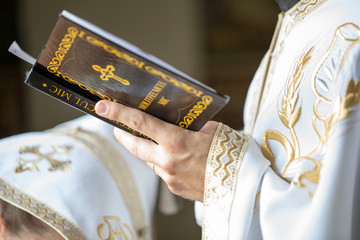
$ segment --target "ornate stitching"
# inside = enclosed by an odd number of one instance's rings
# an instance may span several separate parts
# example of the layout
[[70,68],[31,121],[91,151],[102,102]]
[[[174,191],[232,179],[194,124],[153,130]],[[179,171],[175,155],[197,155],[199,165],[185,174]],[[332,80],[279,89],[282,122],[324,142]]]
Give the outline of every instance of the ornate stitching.
[[[204,199],[203,230],[203,239],[227,239],[227,237],[222,234],[228,233],[229,223],[229,219],[232,203],[234,197],[237,180],[237,174],[240,168],[242,161],[249,139],[243,132],[236,131],[227,126],[220,123],[214,138],[210,151],[207,164],[206,175]],[[224,231],[219,231],[219,229],[224,229]]]
[[0,198],[25,211],[35,216],[52,227],[68,240],[86,240],[88,239],[82,231],[74,224],[59,213],[54,210],[50,208],[45,204],[24,193],[20,190],[14,187],[10,184],[4,180],[0,178]]

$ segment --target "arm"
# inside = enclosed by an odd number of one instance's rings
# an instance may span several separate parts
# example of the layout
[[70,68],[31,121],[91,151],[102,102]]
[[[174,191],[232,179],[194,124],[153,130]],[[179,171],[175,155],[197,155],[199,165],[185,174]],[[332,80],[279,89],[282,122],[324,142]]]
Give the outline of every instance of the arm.
[[[324,143],[324,149],[319,156],[309,156],[316,159],[316,166],[320,166],[319,178],[311,177],[312,171],[301,169],[300,176],[307,176],[306,180],[289,181],[272,168],[259,142],[243,133],[232,129],[224,125],[210,122],[199,132],[192,132],[164,122],[139,111],[116,103],[101,101],[96,106],[97,113],[103,116],[123,123],[157,141],[159,145],[147,140],[135,137],[125,132],[115,130],[116,137],[127,149],[140,158],[156,165],[155,171],[167,184],[174,193],[183,197],[204,202],[201,215],[204,239],[259,239],[263,238],[274,239],[334,239],[351,238],[351,233],[358,222],[353,221],[352,208],[358,209],[355,195],[356,184],[359,180],[359,163],[360,153],[357,147],[360,141],[359,100],[358,90],[360,74],[354,72],[354,76],[339,74],[343,79],[339,80],[346,89],[353,78],[357,84],[351,87],[352,92],[341,90],[333,97],[342,96],[343,101],[348,93],[355,97],[349,103],[345,101],[342,109],[348,114],[334,122],[331,132]],[[279,160],[281,153],[277,153],[275,161]],[[332,109],[336,112],[336,100]],[[298,161],[302,159],[294,159],[293,164]]]
[[[286,130],[281,132],[269,129],[256,141],[250,137],[224,126],[216,133],[210,154],[206,175],[205,197],[203,206],[199,205],[198,209],[201,214],[204,239],[355,239],[355,235],[359,233],[359,189],[360,152],[358,148],[360,141],[360,93],[359,48],[354,47],[340,72],[333,72],[339,78],[333,81],[337,83],[329,93],[328,102],[331,106],[326,108],[330,111],[325,118],[313,124],[305,124],[295,130],[302,131],[302,138],[298,138],[301,149],[309,149],[297,154],[289,154],[293,152],[292,143],[284,137]],[[271,165],[267,158],[273,162],[288,163],[288,173],[282,174],[283,166],[279,171]],[[311,151],[316,145],[318,139],[308,133],[314,131],[313,127],[319,129],[320,144],[316,151]],[[303,113],[305,117],[305,123],[311,122],[314,112]],[[265,136],[270,132],[278,137]],[[276,125],[269,127],[276,129]],[[293,179],[287,178],[290,174]]]
[[351,234],[351,207],[355,204],[353,195],[357,173],[357,160],[359,156],[358,150],[354,151],[353,142],[359,143],[360,125],[356,119],[360,118],[357,113],[353,115],[351,119],[346,119],[346,123],[358,123],[354,125],[342,124],[336,128],[328,142],[328,151],[322,160],[323,164],[320,180],[315,193],[311,195],[308,188],[301,188],[279,176],[270,166],[270,162],[265,158],[258,143],[252,138],[221,124],[210,122],[199,132],[192,132],[164,122],[137,110],[115,103],[102,101],[97,104],[96,109],[98,113],[104,112],[103,116],[124,123],[157,141],[159,144],[137,137],[115,128],[115,136],[130,152],[146,162],[156,164],[155,172],[165,181],[172,192],[182,197],[200,201],[204,201],[203,214],[203,236],[215,240],[217,236],[223,239],[237,239],[266,236],[270,239],[283,239],[296,236],[300,239],[345,236]]

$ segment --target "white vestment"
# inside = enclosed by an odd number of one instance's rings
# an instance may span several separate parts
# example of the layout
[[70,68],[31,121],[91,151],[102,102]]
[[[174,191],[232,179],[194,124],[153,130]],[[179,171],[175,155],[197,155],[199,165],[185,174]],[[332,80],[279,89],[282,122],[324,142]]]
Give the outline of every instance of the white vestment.
[[245,131],[237,131],[221,124],[217,130],[210,151],[207,163],[204,202],[196,204],[196,216],[203,229],[203,239],[341,239],[356,239],[360,230],[359,212],[360,154],[359,150],[360,132],[360,0],[302,0],[287,12],[280,14],[273,41],[256,74],[249,90],[244,112]]
[[157,196],[158,178],[144,162],[134,157],[124,148],[119,144],[113,136],[113,127],[106,123],[93,117],[87,116],[63,124],[48,131],[23,134],[0,140],[0,198],[35,216],[52,227],[67,240],[124,239],[151,239],[151,228],[154,208]]

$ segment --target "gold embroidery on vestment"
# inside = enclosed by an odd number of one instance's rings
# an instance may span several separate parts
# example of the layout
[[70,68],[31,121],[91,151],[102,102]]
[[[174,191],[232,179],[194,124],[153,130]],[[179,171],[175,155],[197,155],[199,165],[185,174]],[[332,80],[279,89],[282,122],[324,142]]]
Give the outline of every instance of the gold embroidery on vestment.
[[149,228],[140,198],[134,178],[125,160],[121,157],[113,144],[99,134],[80,128],[73,129],[63,128],[54,128],[49,131],[61,134],[64,134],[79,142],[92,152],[101,163],[105,166],[112,176],[117,187],[123,197],[124,202],[128,211],[133,225],[138,235],[136,239],[143,240],[151,239]]
[[312,12],[317,9],[324,4],[328,0],[309,0],[307,1],[302,1],[298,3],[291,9],[288,12],[279,14],[279,18],[271,44],[270,51],[270,56],[266,68],[263,81],[262,81],[260,94],[252,124],[252,129],[254,126],[257,118],[261,107],[265,101],[271,85],[271,76],[272,72],[281,53],[283,49],[284,43],[287,37],[292,30],[295,25],[303,20],[307,16]]
[[294,71],[289,78],[286,84],[286,88],[283,96],[281,102],[281,110],[278,110],[278,114],[284,126],[289,129],[293,142],[292,144],[282,133],[275,130],[268,130],[263,134],[261,147],[264,155],[271,163],[271,167],[272,167],[274,171],[278,171],[275,165],[275,157],[273,153],[269,144],[270,139],[277,141],[282,144],[286,151],[288,156],[287,163],[281,175],[284,179],[290,180],[286,178],[287,167],[296,159],[300,157],[300,145],[294,128],[300,117],[301,111],[301,105],[297,108],[299,97],[299,88],[303,77],[303,73],[305,68],[311,60],[311,55],[314,51],[314,47],[311,47],[306,53],[302,54],[296,64],[295,70]]
[[[101,240],[115,240],[119,239],[130,240],[134,240],[136,239],[134,234],[132,230],[128,224],[122,223],[118,217],[110,216],[104,217],[104,223],[100,224],[97,229],[98,234]],[[107,237],[105,237],[105,233],[107,233]],[[107,230],[104,229],[106,228]]]
[[41,202],[26,194],[20,190],[14,187],[10,184],[4,180],[0,178],[0,198],[9,203],[35,216],[55,229],[67,240],[88,240],[84,233],[74,224],[69,220],[56,211],[52,209],[45,204]]
[[294,17],[295,21],[299,21],[303,20],[306,16],[315,10],[327,1],[328,0],[310,0],[306,1],[303,1],[299,2],[299,6],[298,4],[294,12]]
[[261,193],[261,191],[259,191],[256,195],[254,207],[253,211],[253,215],[254,215],[258,212],[258,208],[259,200]]
[[[343,100],[340,96],[337,99],[333,100],[333,91],[336,87],[335,85],[339,74],[350,51],[356,44],[360,42],[360,28],[352,23],[347,23],[342,25],[336,30],[335,35],[331,44],[325,55],[316,69],[311,83],[312,91],[316,98],[313,109],[314,109],[314,115],[312,121],[313,127],[319,139],[319,144],[309,155],[323,154],[322,153],[335,123],[348,117],[353,112],[352,108],[360,103],[359,94],[360,86],[359,81],[355,82],[353,78],[349,80]],[[319,108],[327,106],[328,110],[324,113],[320,113]],[[319,124],[323,124],[324,128],[323,132],[320,131]],[[331,110],[331,105],[337,106],[338,107]],[[318,175],[320,175],[320,171],[318,171]]]
[[[304,179],[314,183],[319,183],[322,162],[319,156],[323,156],[324,152],[324,147],[333,128],[336,123],[350,116],[354,111],[354,107],[360,104],[360,83],[351,78],[348,83],[344,97],[339,97],[334,100],[333,93],[334,95],[335,84],[339,74],[350,51],[356,44],[360,42],[360,28],[351,23],[342,25],[338,28],[335,34],[334,39],[324,57],[314,72],[311,84],[313,92],[316,98],[313,108],[314,112],[312,123],[315,132],[319,139],[319,145],[307,155],[300,156],[300,145],[297,139],[294,127],[300,118],[301,112],[301,107],[296,108],[298,100],[298,94],[299,80],[301,80],[303,69],[311,58],[312,48],[304,55],[301,56],[298,62],[293,75],[286,84],[286,90],[281,102],[281,110],[279,110],[279,117],[285,127],[289,129],[292,138],[292,142],[281,133],[275,130],[267,130],[262,137],[262,151],[264,155],[271,163],[272,168],[276,171],[278,171],[275,165],[275,158],[268,140],[274,140],[282,144],[287,154],[287,163],[281,175],[285,179],[299,187],[304,187]],[[297,179],[287,177],[289,166],[295,161],[299,162],[306,161],[313,163],[311,169],[297,174]],[[326,113],[320,113],[319,109],[324,109],[324,105],[329,105]],[[323,124],[324,128],[323,133],[318,126],[319,122]],[[336,106],[332,109],[330,106]]]
[[71,160],[62,161],[55,159],[54,155],[60,154],[71,155],[72,146],[51,146],[51,152],[42,152],[39,145],[31,147],[27,146],[22,146],[18,154],[23,155],[28,155],[30,154],[34,157],[30,159],[18,158],[18,162],[19,166],[15,169],[15,173],[18,173],[26,171],[39,171],[39,165],[42,160],[46,160],[50,163],[50,167],[47,171],[54,171],[58,170],[66,172],[71,172],[71,166],[70,168]]
[[[227,126],[220,123],[211,146],[207,162],[204,198],[203,231],[203,239],[227,239],[227,236],[220,236],[217,234],[227,232],[229,223],[228,221],[235,192],[235,188],[237,183],[237,176],[249,139],[243,132],[236,131]],[[226,231],[218,231],[218,229],[226,229]],[[212,226],[217,226],[216,229]]]

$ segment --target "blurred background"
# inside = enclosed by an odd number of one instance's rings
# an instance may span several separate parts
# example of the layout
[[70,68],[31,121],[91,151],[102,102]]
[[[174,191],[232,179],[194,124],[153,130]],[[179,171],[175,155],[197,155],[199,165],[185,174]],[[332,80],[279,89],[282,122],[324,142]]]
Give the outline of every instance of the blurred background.
[[[0,0],[0,104],[1,108],[0,127],[0,138],[28,131],[39,131],[50,128],[59,123],[79,117],[82,113],[28,87],[23,83],[25,71],[31,69],[30,65],[18,59],[6,50],[15,39],[22,48],[32,56],[37,57],[45,43],[57,19],[58,14],[63,10],[67,10],[136,45],[202,82],[231,97],[230,103],[214,118],[239,130],[243,125],[242,117],[243,106],[249,84],[263,56],[269,47],[279,11],[274,0],[130,0],[105,0],[101,1],[89,0],[64,0],[60,1],[46,0]],[[173,216],[166,216],[157,211],[155,218],[157,239],[201,239],[201,229],[195,223],[193,212],[193,202],[183,200],[181,212]]]

